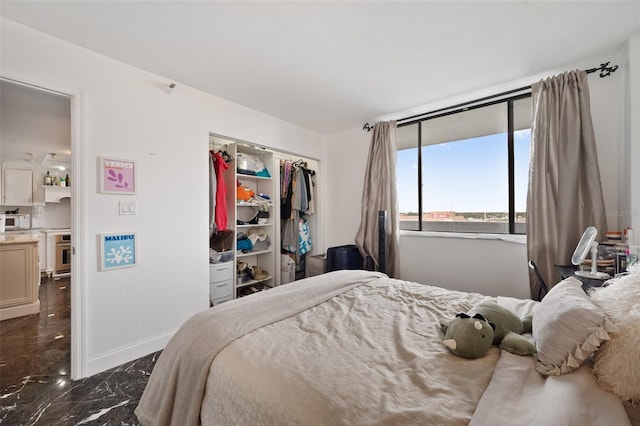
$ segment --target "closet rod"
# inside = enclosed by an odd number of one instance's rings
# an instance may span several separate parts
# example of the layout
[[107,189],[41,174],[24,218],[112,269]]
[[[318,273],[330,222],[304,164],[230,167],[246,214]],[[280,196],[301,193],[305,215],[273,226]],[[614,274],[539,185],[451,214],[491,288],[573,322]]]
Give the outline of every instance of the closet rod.
[[[424,113],[414,115],[396,120],[399,125],[405,125],[412,124],[426,118],[431,115],[460,108],[464,109],[464,107],[481,102],[503,97],[517,93],[531,90],[531,84],[520,88],[507,91],[451,106]],[[618,65],[609,66],[610,61],[601,64],[599,67],[590,68],[583,71],[589,74],[600,71],[599,77],[602,78],[607,77],[618,69]],[[373,126],[368,123],[365,123],[362,128],[368,132],[372,130]]]

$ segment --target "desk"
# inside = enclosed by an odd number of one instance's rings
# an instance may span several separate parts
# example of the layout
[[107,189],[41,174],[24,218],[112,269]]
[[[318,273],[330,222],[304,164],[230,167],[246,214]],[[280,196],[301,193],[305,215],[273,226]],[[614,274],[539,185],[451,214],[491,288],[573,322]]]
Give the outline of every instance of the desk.
[[561,277],[563,280],[569,277],[573,276],[582,282],[582,289],[587,293],[590,288],[603,286],[609,278],[602,279],[583,277],[573,274],[576,270],[575,266],[567,265],[556,265],[556,267],[560,273]]

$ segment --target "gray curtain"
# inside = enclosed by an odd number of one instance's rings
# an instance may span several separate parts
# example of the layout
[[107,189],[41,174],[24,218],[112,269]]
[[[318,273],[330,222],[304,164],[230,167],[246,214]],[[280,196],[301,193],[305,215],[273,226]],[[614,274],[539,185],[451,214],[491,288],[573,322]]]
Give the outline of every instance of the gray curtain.
[[372,132],[364,183],[361,210],[361,223],[356,235],[355,241],[363,256],[370,256],[377,267],[379,261],[378,256],[378,211],[387,210],[387,231],[386,240],[387,244],[386,273],[392,277],[399,273],[398,216],[398,208],[396,182],[396,146],[395,135],[397,126],[395,121],[376,123]]
[[[528,193],[527,198],[527,248],[529,260],[535,261],[549,290],[560,280],[555,265],[569,265],[572,254],[584,230],[589,226],[595,226],[598,230],[598,240],[606,234],[606,218],[591,114],[587,75],[584,71],[570,71],[532,85],[533,119]],[[531,275],[531,296],[537,295],[539,286],[537,279]]]

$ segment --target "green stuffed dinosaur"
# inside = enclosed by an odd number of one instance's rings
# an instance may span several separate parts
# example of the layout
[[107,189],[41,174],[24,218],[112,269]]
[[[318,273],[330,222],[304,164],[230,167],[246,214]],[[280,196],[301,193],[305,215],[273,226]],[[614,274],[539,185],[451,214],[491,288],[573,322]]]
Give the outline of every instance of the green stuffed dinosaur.
[[441,327],[445,334],[443,344],[449,348],[452,353],[463,358],[474,359],[484,356],[492,344],[497,345],[509,352],[519,355],[528,355],[536,353],[536,347],[520,334],[531,331],[531,316],[520,319],[514,313],[492,301],[481,302],[467,313],[458,314],[453,320],[440,320]]

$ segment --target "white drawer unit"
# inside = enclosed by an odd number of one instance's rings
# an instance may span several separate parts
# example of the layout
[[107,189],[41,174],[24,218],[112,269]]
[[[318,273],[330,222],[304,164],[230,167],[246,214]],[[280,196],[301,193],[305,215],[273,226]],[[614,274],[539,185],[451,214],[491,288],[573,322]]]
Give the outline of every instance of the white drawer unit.
[[215,299],[229,295],[233,295],[233,279],[228,279],[230,280],[226,280],[213,283],[210,283],[210,299]]
[[215,304],[233,299],[233,293],[234,289],[233,280],[233,268],[234,262],[226,262],[224,263],[210,264],[209,277],[210,300]]
[[213,299],[211,299],[212,305],[216,305],[227,301],[233,300],[233,294],[230,294],[226,296]]

